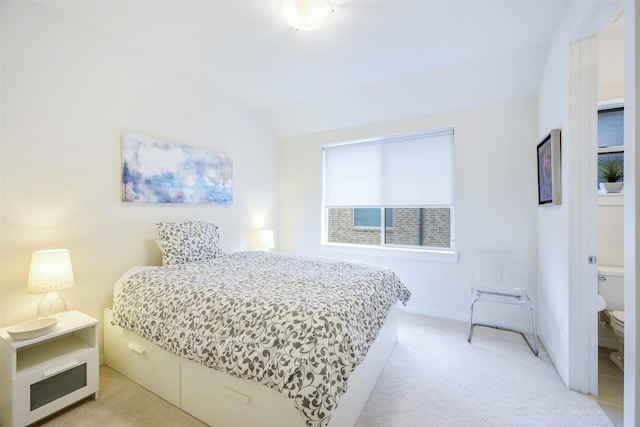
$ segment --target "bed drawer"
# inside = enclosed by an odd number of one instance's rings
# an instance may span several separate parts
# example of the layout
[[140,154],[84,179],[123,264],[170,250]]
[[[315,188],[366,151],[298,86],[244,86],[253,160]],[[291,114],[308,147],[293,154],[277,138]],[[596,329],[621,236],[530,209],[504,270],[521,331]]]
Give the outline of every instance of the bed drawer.
[[[247,380],[233,377],[190,361],[182,360],[182,409],[202,420],[209,425],[231,427],[257,426],[264,427],[301,427],[305,425],[302,417],[291,401],[282,394],[261,384]],[[205,389],[202,384],[207,384]]]
[[120,327],[111,325],[111,309],[104,309],[104,353],[106,365],[112,368],[176,406],[180,406],[180,358],[168,353],[146,340]]

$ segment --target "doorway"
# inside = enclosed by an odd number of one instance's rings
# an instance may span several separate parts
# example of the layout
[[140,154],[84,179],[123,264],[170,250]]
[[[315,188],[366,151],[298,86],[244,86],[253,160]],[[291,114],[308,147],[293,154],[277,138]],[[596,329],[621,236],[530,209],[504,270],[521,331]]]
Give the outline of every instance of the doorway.
[[624,289],[623,282],[624,266],[624,192],[607,192],[602,182],[610,180],[623,181],[615,172],[623,171],[624,145],[624,11],[621,6],[609,22],[597,36],[597,97],[598,104],[597,119],[597,146],[595,155],[598,181],[597,210],[598,297],[603,310],[598,312],[598,395],[597,400],[616,427],[622,427],[624,423],[624,374],[621,355],[621,343],[614,332],[612,326],[613,311],[624,311]]

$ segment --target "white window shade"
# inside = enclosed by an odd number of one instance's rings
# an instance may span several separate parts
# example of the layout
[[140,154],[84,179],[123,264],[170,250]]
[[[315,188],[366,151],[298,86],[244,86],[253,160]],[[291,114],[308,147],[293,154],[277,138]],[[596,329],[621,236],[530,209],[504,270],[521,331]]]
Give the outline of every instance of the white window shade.
[[453,204],[453,130],[398,135],[377,140],[324,147],[324,186],[325,207],[368,207],[384,206],[388,207],[435,206]]
[[382,179],[382,152],[380,143],[364,143],[324,147],[324,168],[325,206],[330,207],[353,206],[381,206],[382,201],[380,187]]
[[624,146],[624,108],[620,107],[621,108],[605,109],[598,111],[598,147]]

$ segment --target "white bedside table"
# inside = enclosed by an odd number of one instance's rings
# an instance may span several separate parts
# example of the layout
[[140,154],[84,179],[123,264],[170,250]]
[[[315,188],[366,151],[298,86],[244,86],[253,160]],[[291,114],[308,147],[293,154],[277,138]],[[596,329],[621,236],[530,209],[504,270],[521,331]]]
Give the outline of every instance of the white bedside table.
[[92,394],[97,400],[99,387],[98,320],[77,311],[68,311],[52,331],[42,336],[23,340],[14,340],[7,331],[10,327],[0,328],[2,389],[2,427],[19,427],[27,425],[54,413]]

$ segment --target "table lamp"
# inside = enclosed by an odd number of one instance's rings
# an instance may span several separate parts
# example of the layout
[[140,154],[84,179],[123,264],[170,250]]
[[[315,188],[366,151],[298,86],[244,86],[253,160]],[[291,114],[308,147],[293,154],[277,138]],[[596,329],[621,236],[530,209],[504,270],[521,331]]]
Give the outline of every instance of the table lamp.
[[275,247],[274,236],[274,231],[271,229],[265,229],[260,231],[260,248],[266,251],[270,251],[269,250],[274,248]]
[[54,250],[35,251],[32,256],[27,287],[27,293],[46,293],[38,305],[37,310],[37,318],[55,317],[61,319],[66,311],[66,302],[57,292],[74,286],[74,280],[69,250],[65,249],[52,249]]

